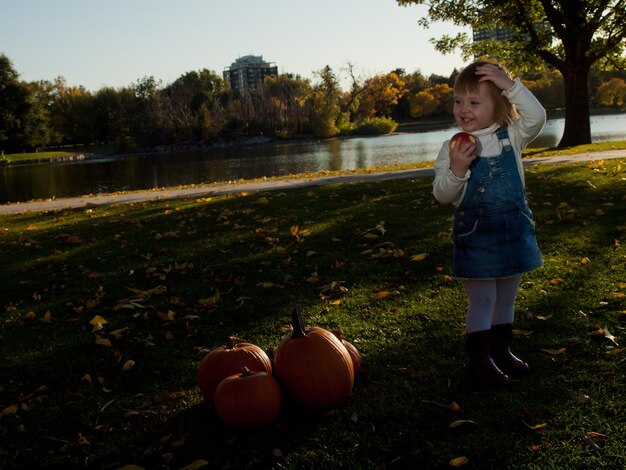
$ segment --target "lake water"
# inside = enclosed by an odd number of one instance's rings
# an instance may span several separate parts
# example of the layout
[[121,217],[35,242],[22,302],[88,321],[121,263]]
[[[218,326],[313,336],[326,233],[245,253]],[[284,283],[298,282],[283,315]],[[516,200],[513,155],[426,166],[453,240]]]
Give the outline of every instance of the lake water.
[[[382,165],[405,164],[431,160],[435,158],[443,142],[458,130],[455,126],[424,132],[372,137],[360,137],[331,140],[274,143],[244,147],[201,151],[105,158],[63,163],[0,166],[0,203],[19,202],[35,199],[58,198],[163,187],[278,176],[327,170],[345,170],[366,168]],[[626,114],[591,116],[592,142],[626,140]],[[557,145],[564,129],[564,119],[550,119],[542,132],[529,147],[548,147]]]

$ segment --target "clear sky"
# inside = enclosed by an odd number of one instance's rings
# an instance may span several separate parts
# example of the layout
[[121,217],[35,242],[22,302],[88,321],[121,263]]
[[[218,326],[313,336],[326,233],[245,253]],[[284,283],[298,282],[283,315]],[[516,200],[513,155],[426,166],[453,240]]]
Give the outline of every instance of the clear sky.
[[440,24],[428,30],[421,29],[416,22],[427,12],[424,6],[400,7],[394,0],[43,0],[0,0],[0,52],[8,57],[23,81],[51,80],[63,76],[69,85],[82,85],[93,92],[107,85],[116,88],[130,85],[145,76],[152,76],[166,85],[187,72],[206,68],[219,74],[237,58],[248,54],[261,55],[267,61],[276,63],[280,73],[291,73],[315,80],[313,72],[328,65],[345,79],[344,65],[351,62],[358,76],[365,77],[401,68],[410,73],[418,70],[427,76],[434,73],[447,76],[465,63],[459,55],[440,55],[427,40],[446,32],[453,33],[459,30],[450,23]]

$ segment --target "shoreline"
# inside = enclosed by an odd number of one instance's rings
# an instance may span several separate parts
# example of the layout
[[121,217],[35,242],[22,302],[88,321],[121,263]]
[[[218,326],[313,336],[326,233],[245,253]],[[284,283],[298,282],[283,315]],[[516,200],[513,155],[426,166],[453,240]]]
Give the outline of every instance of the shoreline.
[[[211,185],[194,185],[182,188],[159,188],[111,194],[82,196],[57,199],[8,203],[0,205],[0,216],[10,214],[78,209],[88,209],[111,204],[123,204],[154,201],[216,196],[230,193],[268,191],[331,184],[355,183],[399,179],[408,179],[422,177],[432,177],[435,170],[431,167],[405,169],[326,176],[322,174],[315,176],[294,176],[277,179],[256,181],[245,180],[236,182]],[[553,164],[576,163],[609,159],[626,158],[626,149],[531,158],[522,160],[525,167],[541,164]]]

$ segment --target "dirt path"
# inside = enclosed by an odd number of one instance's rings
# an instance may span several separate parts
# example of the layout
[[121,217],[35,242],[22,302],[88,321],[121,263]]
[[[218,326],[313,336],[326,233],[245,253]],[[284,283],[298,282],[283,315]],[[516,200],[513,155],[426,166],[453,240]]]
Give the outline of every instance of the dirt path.
[[[109,204],[118,204],[180,198],[204,197],[244,191],[249,192],[264,191],[330,184],[362,182],[401,179],[408,179],[420,177],[432,177],[434,173],[432,168],[421,168],[349,175],[306,178],[288,178],[277,180],[205,186],[138,191],[106,195],[88,196],[0,205],[0,215],[27,212],[52,211]],[[626,158],[626,150],[611,150],[613,151],[583,153],[574,155],[532,158],[523,160],[525,165],[568,163],[616,158]]]

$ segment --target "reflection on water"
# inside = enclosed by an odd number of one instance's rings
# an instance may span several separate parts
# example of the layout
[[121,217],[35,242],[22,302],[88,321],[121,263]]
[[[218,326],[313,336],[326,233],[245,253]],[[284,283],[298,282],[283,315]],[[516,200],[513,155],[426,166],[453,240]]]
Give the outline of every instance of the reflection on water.
[[[6,166],[0,168],[0,203],[25,201],[35,199],[56,198],[130,190],[148,189],[152,188],[278,176],[310,172],[357,169],[385,165],[413,163],[435,159],[443,141],[448,140],[457,127],[452,126],[445,129],[398,135],[280,143],[229,149],[212,149],[208,151],[111,158],[64,163]],[[626,140],[626,114],[595,116],[591,118],[592,140],[596,142]],[[549,147],[558,145],[564,126],[564,119],[550,119],[540,135],[529,147]]]

